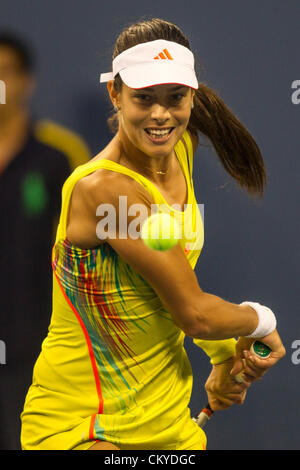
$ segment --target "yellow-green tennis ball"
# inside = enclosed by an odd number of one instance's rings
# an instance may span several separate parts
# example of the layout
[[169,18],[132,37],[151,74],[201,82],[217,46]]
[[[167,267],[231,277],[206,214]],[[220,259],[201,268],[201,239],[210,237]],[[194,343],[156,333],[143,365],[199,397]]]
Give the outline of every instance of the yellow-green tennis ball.
[[171,216],[167,214],[163,213],[157,213],[152,215],[145,220],[142,226],[141,233],[141,237],[146,245],[150,248],[154,250],[163,251],[169,250],[177,244],[181,237],[181,233],[180,228],[176,220]]

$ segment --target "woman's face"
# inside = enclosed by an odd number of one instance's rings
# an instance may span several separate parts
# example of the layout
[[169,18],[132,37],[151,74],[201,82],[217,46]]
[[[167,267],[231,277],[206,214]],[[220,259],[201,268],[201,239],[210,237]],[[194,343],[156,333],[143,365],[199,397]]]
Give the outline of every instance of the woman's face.
[[127,87],[123,82],[122,90],[116,97],[118,105],[120,109],[119,116],[119,130],[121,137],[123,132],[132,144],[147,155],[161,157],[171,154],[175,145],[178,141],[187,127],[190,117],[194,91],[189,87],[173,84],[158,85],[142,89],[134,89]]

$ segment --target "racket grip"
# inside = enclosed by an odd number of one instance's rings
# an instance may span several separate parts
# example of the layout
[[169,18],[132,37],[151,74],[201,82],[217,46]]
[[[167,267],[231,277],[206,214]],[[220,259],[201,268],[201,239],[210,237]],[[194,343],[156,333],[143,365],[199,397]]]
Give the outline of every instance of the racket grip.
[[[258,357],[263,359],[267,359],[270,355],[272,351],[271,350],[268,346],[261,342],[257,340],[258,341],[253,342],[250,348],[250,352]],[[243,371],[238,374],[235,377],[236,382],[240,383],[244,383],[245,381],[243,374]]]
[[204,428],[204,427],[207,422],[211,417],[214,412],[211,408],[209,404],[207,404],[205,408],[204,407],[198,415],[197,418],[193,418],[196,423],[199,427]]

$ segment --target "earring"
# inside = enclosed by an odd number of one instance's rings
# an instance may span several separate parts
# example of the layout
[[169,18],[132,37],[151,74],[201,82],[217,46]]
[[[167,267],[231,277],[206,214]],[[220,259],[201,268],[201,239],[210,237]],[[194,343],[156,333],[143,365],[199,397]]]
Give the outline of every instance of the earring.
[[118,106],[114,105],[114,108],[115,112],[118,112],[120,109]]

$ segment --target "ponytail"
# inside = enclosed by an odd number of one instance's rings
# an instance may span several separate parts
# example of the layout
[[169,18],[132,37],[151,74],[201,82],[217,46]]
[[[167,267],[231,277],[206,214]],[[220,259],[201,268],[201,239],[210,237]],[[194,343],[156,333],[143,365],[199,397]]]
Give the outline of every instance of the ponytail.
[[188,126],[188,128],[194,135],[198,131],[208,138],[214,147],[223,167],[237,182],[242,189],[247,189],[249,193],[253,195],[257,194],[262,198],[266,180],[266,176],[264,162],[259,148],[254,139],[244,126],[230,110],[216,93],[205,85],[201,83],[195,93],[194,100],[194,104]]

